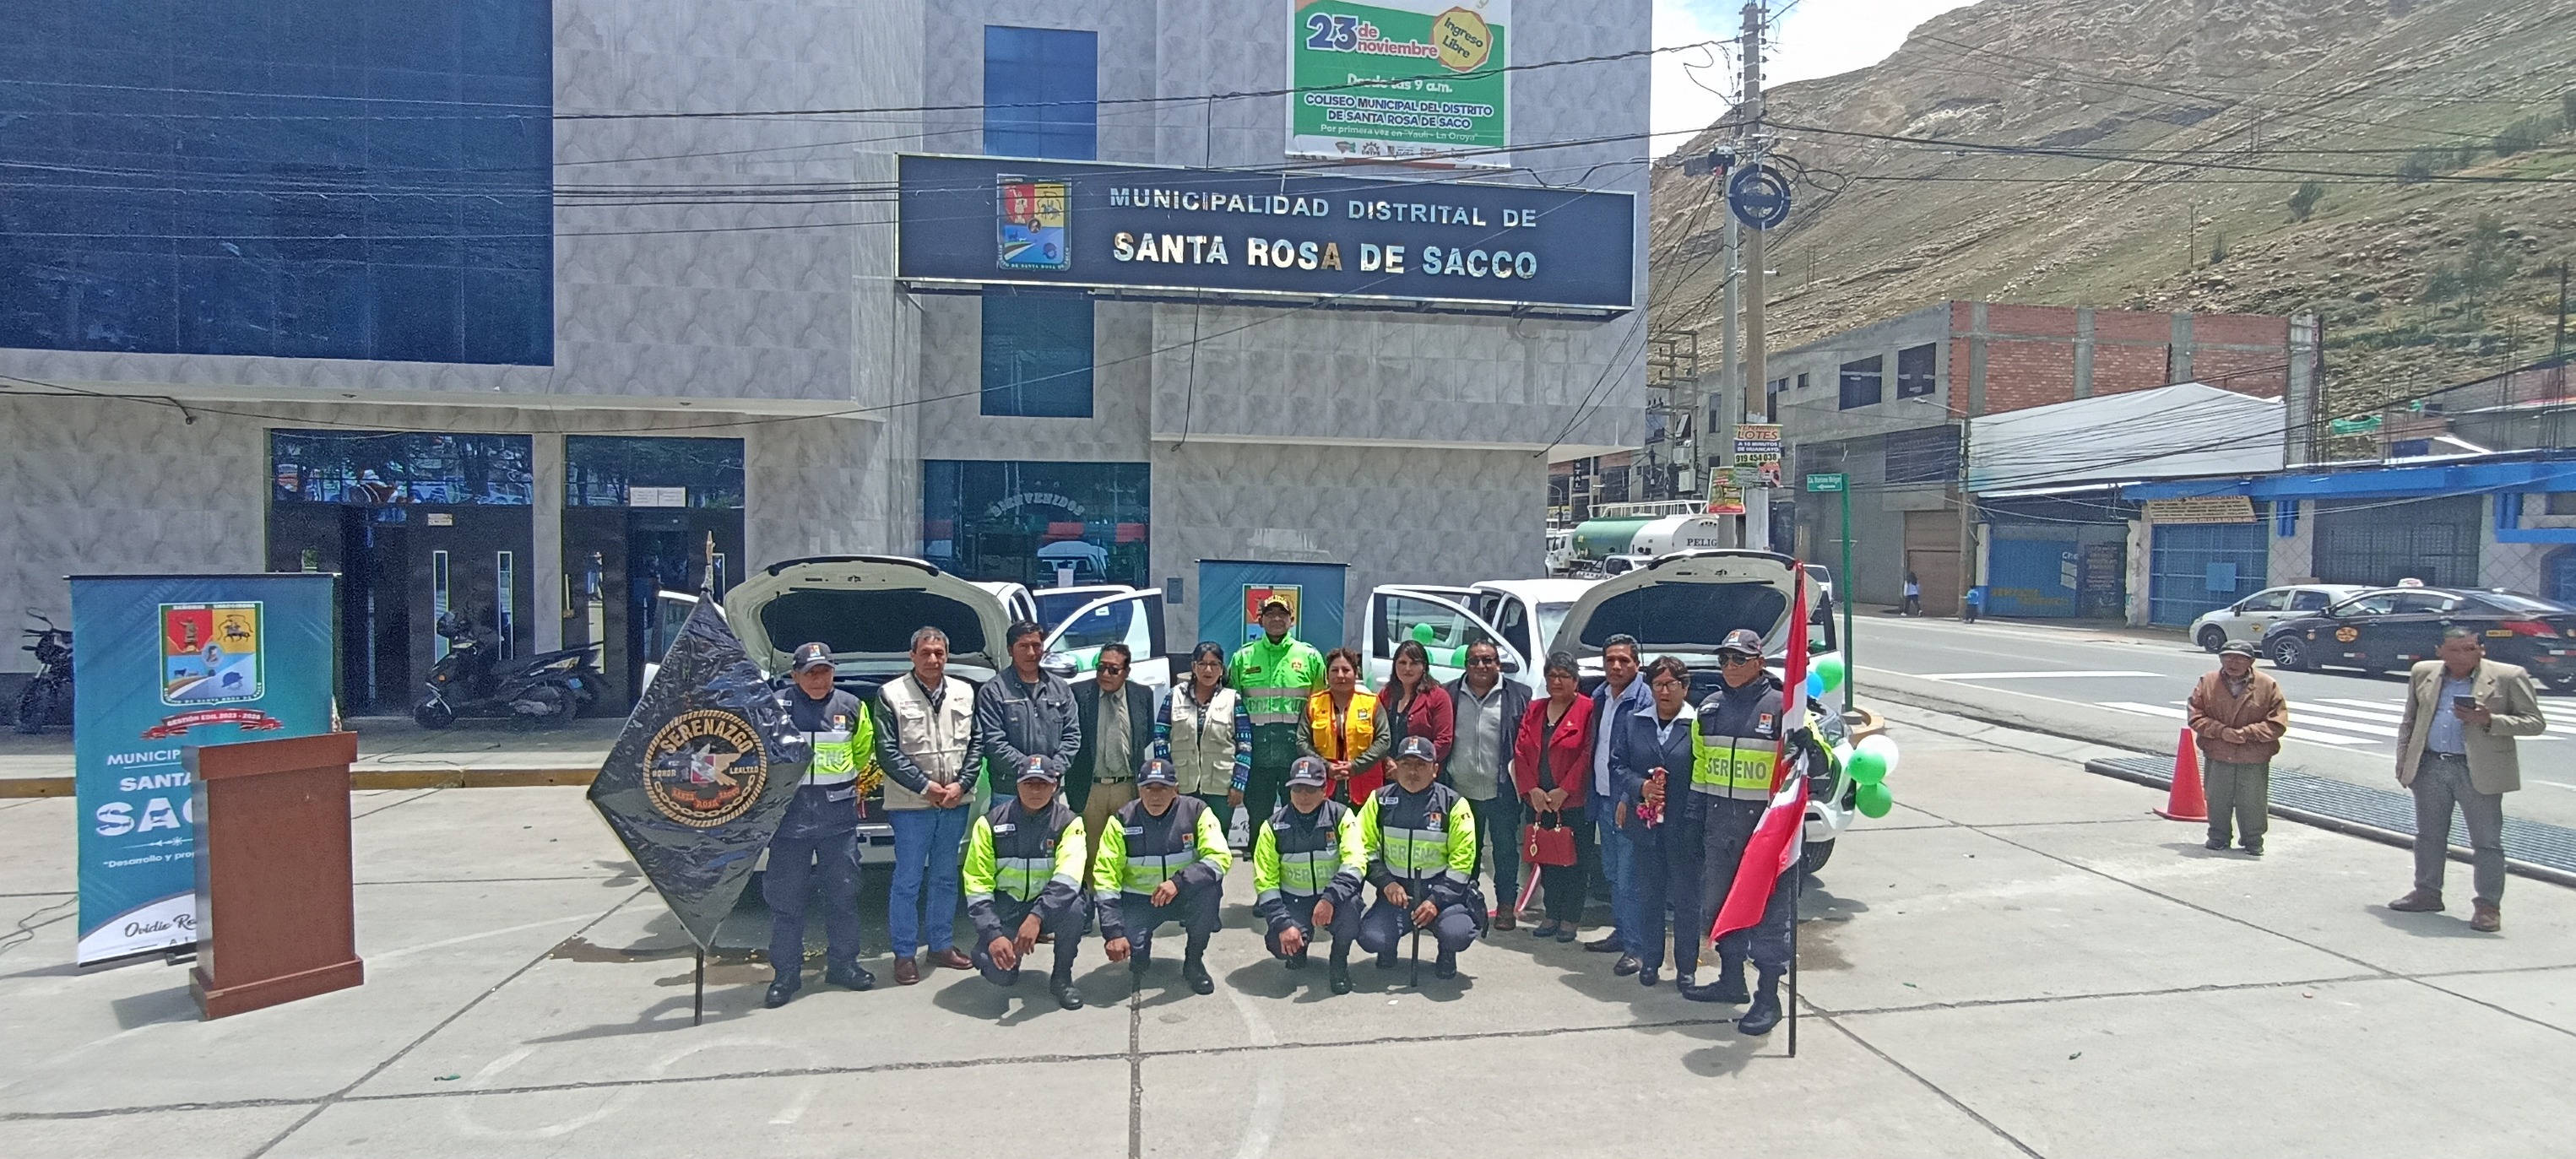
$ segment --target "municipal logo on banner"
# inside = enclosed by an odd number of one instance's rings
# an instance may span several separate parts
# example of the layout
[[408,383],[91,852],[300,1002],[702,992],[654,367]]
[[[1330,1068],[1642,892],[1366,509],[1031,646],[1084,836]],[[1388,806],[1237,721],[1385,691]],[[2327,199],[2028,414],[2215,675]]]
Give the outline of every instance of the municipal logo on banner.
[[1069,184],[1059,180],[1038,180],[1004,175],[997,180],[999,266],[1006,270],[1035,270],[1064,271],[1070,268],[1071,239],[1069,232]]
[[592,785],[588,797],[692,938],[706,948],[735,903],[803,780],[812,750],[761,671],[748,657],[712,599],[702,599],[690,612]]
[[261,667],[260,638],[262,606],[257,600],[227,603],[160,604],[161,703],[173,706],[206,705],[257,700],[264,690]]

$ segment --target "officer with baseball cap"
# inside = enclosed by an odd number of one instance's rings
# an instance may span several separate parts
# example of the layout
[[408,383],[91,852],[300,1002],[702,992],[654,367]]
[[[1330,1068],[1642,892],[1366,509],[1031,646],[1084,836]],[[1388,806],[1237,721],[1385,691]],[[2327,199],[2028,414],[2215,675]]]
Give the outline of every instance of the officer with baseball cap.
[[1436,976],[1445,980],[1456,974],[1456,954],[1475,941],[1488,909],[1475,881],[1477,838],[1472,807],[1451,787],[1437,783],[1437,749],[1428,737],[1406,737],[1395,750],[1392,781],[1367,796],[1358,824],[1367,847],[1367,880],[1380,896],[1363,916],[1356,940],[1376,955],[1380,968],[1394,966],[1405,933],[1426,928],[1438,941]]
[[794,649],[789,665],[793,684],[778,695],[796,730],[804,734],[811,751],[807,772],[770,844],[762,894],[772,913],[770,956],[775,976],[763,1003],[771,1009],[783,1005],[802,987],[808,891],[819,881],[827,937],[826,982],[859,991],[871,988],[875,977],[859,965],[860,921],[856,897],[860,866],[857,830],[868,785],[879,775],[873,725],[865,705],[851,693],[837,689],[831,649],[822,642],[809,642]]
[[1295,615],[1289,600],[1274,592],[1257,603],[1257,618],[1262,633],[1239,648],[1228,661],[1226,680],[1237,692],[1252,728],[1243,802],[1250,817],[1257,819],[1269,816],[1283,792],[1286,769],[1301,754],[1299,736],[1305,728],[1308,697],[1326,686],[1326,665],[1320,650],[1290,634]]
[[1179,793],[1177,772],[1168,760],[1146,760],[1137,774],[1138,798],[1114,812],[1100,837],[1092,881],[1105,954],[1112,961],[1128,961],[1132,973],[1140,975],[1150,966],[1152,935],[1163,922],[1177,918],[1188,935],[1182,978],[1195,993],[1211,994],[1215,986],[1202,958],[1206,944],[1219,925],[1222,882],[1232,863],[1222,826],[1202,800]]
[[971,959],[987,981],[1006,988],[1017,985],[1022,960],[1032,954],[1042,934],[1052,934],[1054,960],[1048,988],[1064,1010],[1076,1010],[1085,1004],[1072,981],[1072,969],[1083,928],[1087,902],[1081,879],[1088,848],[1083,820],[1058,796],[1061,775],[1046,757],[1029,756],[1018,770],[1016,797],[998,803],[969,829],[962,875],[968,913],[977,931]]
[[[1667,850],[1699,849],[1698,860],[1672,855],[1667,888],[1674,911],[1692,930],[1707,931],[1732,886],[1745,849],[1771,799],[1784,730],[1790,739],[1794,775],[1803,775],[1809,755],[1817,750],[1805,690],[1790,691],[1765,667],[1762,637],[1747,629],[1735,629],[1719,645],[1721,686],[1698,707],[1694,725],[1692,767],[1687,792],[1674,794],[1666,806],[1667,823],[1678,827],[1665,838]],[[1751,1003],[1737,1025],[1741,1034],[1766,1034],[1780,1020],[1779,981],[1788,966],[1795,890],[1776,882],[1770,905],[1754,928],[1731,932],[1718,941],[1719,978],[1703,985],[1695,975],[1696,951],[1673,962],[1681,994],[1693,1001]],[[1742,970],[1749,957],[1760,975],[1758,988],[1748,992]]]
[[1329,930],[1332,940],[1328,985],[1335,995],[1351,990],[1347,958],[1361,913],[1357,903],[1369,864],[1357,814],[1329,797],[1330,768],[1320,757],[1302,756],[1292,763],[1286,778],[1288,800],[1257,831],[1252,852],[1257,915],[1267,924],[1267,947],[1293,971],[1307,967],[1309,946],[1318,928]]

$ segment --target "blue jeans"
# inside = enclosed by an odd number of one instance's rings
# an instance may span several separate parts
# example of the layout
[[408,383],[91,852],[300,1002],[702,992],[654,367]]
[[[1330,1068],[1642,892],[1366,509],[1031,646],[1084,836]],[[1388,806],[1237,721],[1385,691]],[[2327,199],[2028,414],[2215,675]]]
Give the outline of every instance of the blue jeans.
[[1634,873],[1634,853],[1631,839],[1614,821],[1616,810],[1615,798],[1596,794],[1590,800],[1586,815],[1597,825],[1599,870],[1611,885],[1613,920],[1629,954],[1642,958],[1641,919],[1634,911],[1637,901]]
[[888,820],[894,832],[896,859],[890,897],[889,928],[896,958],[912,958],[925,943],[932,952],[953,949],[955,916],[961,899],[962,848],[972,809],[962,804],[954,808],[888,810]]

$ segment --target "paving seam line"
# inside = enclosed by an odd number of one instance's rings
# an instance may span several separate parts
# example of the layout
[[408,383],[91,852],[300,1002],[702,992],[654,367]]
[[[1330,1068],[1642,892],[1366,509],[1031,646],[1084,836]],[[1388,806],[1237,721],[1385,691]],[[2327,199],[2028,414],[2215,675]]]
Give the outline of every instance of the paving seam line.
[[[1874,694],[1882,699],[1917,708],[1959,716],[2001,729],[2043,735],[2131,753],[2138,759],[2168,758],[2172,755],[2103,744],[2096,739],[2003,719],[1968,705],[1905,692],[1890,692],[1883,689]],[[2411,850],[2413,835],[2290,806],[2269,802],[2268,814],[2287,820]],[[2509,857],[2505,860],[2508,872],[2555,885],[2576,888],[2576,873]],[[2083,761],[2083,771],[2160,790],[2168,789],[2170,783],[2112,765],[2109,757]],[[1907,727],[2060,760],[2072,758],[2019,746],[1990,737],[1976,736],[1928,724],[1908,722]],[[2457,845],[2448,847],[2449,859],[2466,864],[2471,861],[2471,851]]]
[[1835,1015],[1818,1010],[1815,1015],[1828,1026],[1880,1060],[1915,1082],[1955,1109],[2032,1159],[2043,1159],[2043,1154],[1947,1090],[1898,1060],[1851,1028],[1843,1025]]

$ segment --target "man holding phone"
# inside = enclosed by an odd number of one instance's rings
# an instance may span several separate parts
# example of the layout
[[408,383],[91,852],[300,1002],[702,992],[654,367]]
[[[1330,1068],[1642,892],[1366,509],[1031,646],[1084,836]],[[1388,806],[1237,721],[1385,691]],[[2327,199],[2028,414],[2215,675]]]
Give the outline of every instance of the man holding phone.
[[2482,641],[2474,631],[2456,627],[2445,632],[2435,660],[2415,664],[2401,726],[2397,780],[2412,792],[2416,802],[2415,887],[2388,907],[2401,912],[2441,912],[2451,814],[2456,804],[2469,829],[2475,893],[2471,929],[2491,933],[2500,931],[2500,896],[2506,873],[2501,840],[2502,794],[2520,788],[2515,737],[2540,735],[2546,729],[2530,674],[2521,667],[2485,659]]

